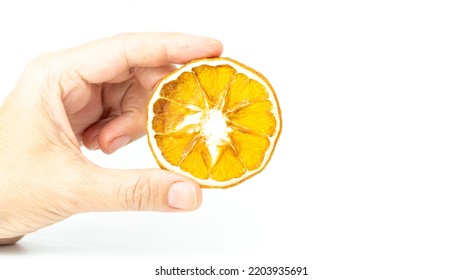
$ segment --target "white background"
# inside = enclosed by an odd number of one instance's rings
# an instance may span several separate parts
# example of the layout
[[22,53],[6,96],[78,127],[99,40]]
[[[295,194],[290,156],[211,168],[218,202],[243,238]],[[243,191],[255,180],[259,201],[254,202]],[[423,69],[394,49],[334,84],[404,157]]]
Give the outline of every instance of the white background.
[[[262,72],[274,86],[281,105],[284,124],[281,138],[271,162],[261,174],[234,188],[227,190],[204,190],[204,203],[197,212],[182,214],[148,213],[97,213],[81,214],[27,236],[16,247],[0,248],[0,279],[155,279],[154,270],[161,266],[245,268],[251,266],[307,266],[310,276],[295,279],[462,279],[462,175],[462,10],[457,1],[210,1],[132,1],[2,1],[0,5],[0,98],[4,98],[13,88],[27,62],[39,53],[78,45],[94,39],[128,31],[177,31],[213,37],[222,40],[225,47],[224,56],[232,57]],[[89,158],[103,166],[123,168],[156,167],[145,138],[110,156],[85,151]]]

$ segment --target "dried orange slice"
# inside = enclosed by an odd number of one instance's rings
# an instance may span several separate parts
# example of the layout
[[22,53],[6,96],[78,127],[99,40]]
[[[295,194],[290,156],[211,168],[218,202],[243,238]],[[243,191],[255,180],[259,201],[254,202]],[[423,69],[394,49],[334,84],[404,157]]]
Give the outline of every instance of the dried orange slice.
[[278,101],[271,85],[260,73],[234,60],[227,58],[209,58],[191,61],[163,79],[156,87],[149,103],[147,127],[149,144],[153,154],[160,167],[182,174],[195,180],[204,187],[227,188],[235,185],[262,171],[270,160],[281,131],[281,116]]

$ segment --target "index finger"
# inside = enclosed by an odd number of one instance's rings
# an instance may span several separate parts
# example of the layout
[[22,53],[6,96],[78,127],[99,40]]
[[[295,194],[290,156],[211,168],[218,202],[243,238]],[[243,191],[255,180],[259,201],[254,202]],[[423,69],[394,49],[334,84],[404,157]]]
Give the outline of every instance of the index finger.
[[75,71],[84,80],[90,83],[102,83],[113,79],[126,72],[129,72],[131,67],[159,67],[167,65],[171,63],[178,64],[183,64],[192,60],[205,57],[214,57],[218,56],[222,53],[223,47],[221,43],[215,39],[179,33],[126,33],[94,41],[82,46],[63,51],[62,55],[66,56],[65,62],[68,70]]

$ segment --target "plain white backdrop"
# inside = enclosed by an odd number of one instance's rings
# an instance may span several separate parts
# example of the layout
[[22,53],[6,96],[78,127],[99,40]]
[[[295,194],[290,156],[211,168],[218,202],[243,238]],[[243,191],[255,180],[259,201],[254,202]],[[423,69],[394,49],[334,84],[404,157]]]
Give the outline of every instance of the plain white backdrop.
[[[124,32],[147,31],[175,31],[214,37],[223,41],[224,55],[238,60],[262,72],[273,85],[280,101],[283,120],[282,135],[271,162],[261,174],[230,190],[204,190],[203,206],[194,213],[176,214],[130,212],[81,214],[27,236],[16,247],[0,248],[0,279],[161,279],[154,276],[155,269],[161,266],[236,268],[245,269],[250,266],[306,266],[310,275],[293,279],[462,279],[462,245],[462,109],[462,8],[458,1],[204,1],[3,1],[0,5],[0,101],[10,93],[28,61],[40,53],[75,46],[91,40]],[[144,138],[109,156],[96,152],[83,151],[93,161],[102,166],[121,168],[155,168],[156,164]]]

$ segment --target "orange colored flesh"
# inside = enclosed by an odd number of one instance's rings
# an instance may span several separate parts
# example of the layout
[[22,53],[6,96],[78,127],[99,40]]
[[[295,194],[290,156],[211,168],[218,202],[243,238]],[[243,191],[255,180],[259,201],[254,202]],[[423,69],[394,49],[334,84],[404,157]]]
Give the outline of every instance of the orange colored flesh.
[[[271,86],[262,75],[249,68],[245,68],[259,77],[271,90],[274,98],[270,100],[268,91],[262,83],[250,78],[244,73],[238,73],[232,65],[236,64],[243,67],[239,62],[224,58],[216,59],[230,61],[230,65],[226,64],[214,66],[204,64],[193,68],[180,74],[177,78],[167,82],[160,88],[154,90],[159,93],[152,107],[153,119],[147,121],[154,132],[154,137],[148,137],[153,153],[160,166],[168,169],[168,165],[179,167],[182,171],[199,180],[208,180],[214,182],[223,182],[219,187],[229,187],[240,182],[240,178],[253,172],[247,179],[261,171],[269,161],[280,134],[281,129],[280,108]],[[218,124],[225,123],[227,128],[219,129],[222,137],[214,137],[215,131],[209,132],[206,127],[209,119],[218,115]],[[160,150],[161,154],[156,153],[153,144]],[[202,185],[206,187],[216,187],[213,185]],[[234,182],[226,185],[227,180]],[[204,59],[209,61],[214,59]]]

